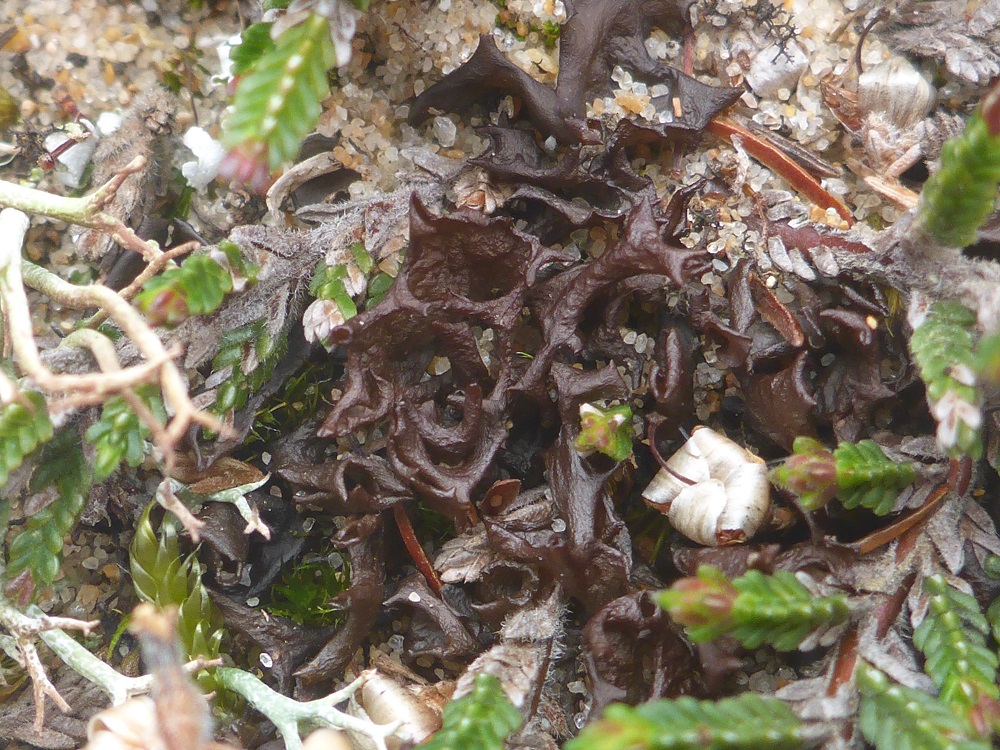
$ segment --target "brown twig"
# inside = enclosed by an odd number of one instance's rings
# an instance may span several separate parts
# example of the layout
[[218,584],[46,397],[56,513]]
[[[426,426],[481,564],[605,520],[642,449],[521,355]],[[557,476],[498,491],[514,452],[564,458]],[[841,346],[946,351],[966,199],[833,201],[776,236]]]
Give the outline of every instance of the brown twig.
[[[118,291],[119,296],[126,300],[131,300],[142,288],[147,281],[164,269],[167,264],[177,258],[192,252],[201,246],[199,242],[193,240],[165,251],[147,264],[146,268],[126,287]],[[89,328],[95,328],[107,320],[108,314],[104,311],[99,311],[83,324]]]

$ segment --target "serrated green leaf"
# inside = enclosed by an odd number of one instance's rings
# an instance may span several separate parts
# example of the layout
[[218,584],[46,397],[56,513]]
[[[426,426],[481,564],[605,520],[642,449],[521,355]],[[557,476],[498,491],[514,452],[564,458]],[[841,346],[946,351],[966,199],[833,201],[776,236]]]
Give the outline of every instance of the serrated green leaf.
[[232,73],[237,76],[242,75],[250,70],[258,61],[263,56],[274,49],[275,45],[270,35],[272,23],[256,23],[247,27],[241,34],[241,43],[230,50],[230,58],[233,64]]

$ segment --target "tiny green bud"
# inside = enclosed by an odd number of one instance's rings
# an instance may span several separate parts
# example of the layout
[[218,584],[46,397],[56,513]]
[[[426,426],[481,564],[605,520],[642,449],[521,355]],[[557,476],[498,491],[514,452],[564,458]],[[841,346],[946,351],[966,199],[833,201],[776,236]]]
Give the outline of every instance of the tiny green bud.
[[592,404],[586,403],[580,406],[580,433],[574,445],[577,451],[583,455],[599,452],[617,461],[624,461],[632,453],[631,424],[632,413],[630,407],[626,405],[603,409]]
[[769,478],[774,484],[794,492],[799,498],[799,504],[804,510],[813,511],[822,507],[836,496],[838,489],[836,460],[834,454],[818,441],[811,438],[801,436],[796,438],[793,444],[793,454],[782,464],[770,472]]
[[732,611],[739,592],[719,569],[708,566],[701,566],[696,577],[683,578],[674,583],[670,589],[660,592],[656,597],[659,604],[675,622],[689,629],[689,635],[696,643],[711,640],[733,629]]

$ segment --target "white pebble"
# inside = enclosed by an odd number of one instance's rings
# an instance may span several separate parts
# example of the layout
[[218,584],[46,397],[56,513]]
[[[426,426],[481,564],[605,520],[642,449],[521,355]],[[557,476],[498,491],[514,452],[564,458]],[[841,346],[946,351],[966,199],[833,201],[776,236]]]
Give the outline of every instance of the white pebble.
[[438,116],[434,118],[433,127],[433,133],[436,140],[442,147],[449,148],[455,145],[457,134],[457,127],[450,119],[444,116]]

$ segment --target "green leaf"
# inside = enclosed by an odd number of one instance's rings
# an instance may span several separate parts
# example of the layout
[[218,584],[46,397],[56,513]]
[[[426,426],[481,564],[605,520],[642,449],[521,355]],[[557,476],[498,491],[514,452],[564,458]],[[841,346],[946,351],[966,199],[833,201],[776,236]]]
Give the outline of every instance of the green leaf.
[[[92,425],[85,434],[85,439],[96,447],[94,462],[94,481],[99,482],[111,475],[123,460],[134,467],[140,464],[146,452],[146,442],[150,433],[148,427],[142,423],[121,395],[110,398],[105,403],[100,420]],[[166,421],[166,413],[158,390],[153,385],[143,385],[134,389],[135,394],[144,402],[150,411],[162,425]]]
[[973,597],[950,586],[941,575],[925,578],[924,588],[929,597],[926,617],[913,634],[913,643],[925,656],[924,669],[940,690],[940,699],[967,713],[984,699],[1000,700],[1000,690],[996,683],[999,661],[995,652],[986,645],[990,626]]
[[851,509],[860,506],[870,509],[877,515],[885,515],[893,510],[899,491],[915,480],[915,472],[910,464],[892,462],[877,444],[870,440],[863,440],[858,443],[842,442],[834,452],[836,460],[836,478],[839,489],[837,497],[846,508]]
[[35,450],[38,446],[50,440],[53,435],[53,428],[47,412],[43,395],[37,392],[28,392],[21,394],[23,401],[16,401],[0,408],[0,444],[3,448],[0,452],[0,487],[6,483],[10,473],[21,465],[25,457]]
[[833,453],[815,439],[800,436],[793,442],[793,454],[781,465],[771,471],[770,478],[773,483],[797,494],[801,508],[808,511],[817,510],[836,496],[846,508],[866,507],[878,515],[885,515],[893,510],[899,491],[916,478],[911,464],[897,463],[886,457],[880,447],[871,440],[864,440],[858,443],[842,442]]
[[275,45],[270,35],[272,23],[254,23],[242,31],[240,44],[232,48],[230,55],[233,64],[232,73],[237,76],[245,74],[263,56],[274,49]]
[[864,738],[878,750],[989,750],[991,743],[975,733],[970,723],[950,708],[947,704],[924,692],[894,684],[881,672],[862,661],[857,667],[856,678],[861,697],[858,724]]
[[136,297],[136,304],[147,316],[154,325],[177,325],[191,316],[209,314],[218,309],[225,297],[233,288],[233,279],[231,271],[224,267],[206,252],[197,252],[187,257],[180,267],[173,268],[149,280]]
[[315,13],[302,23],[294,25],[283,32],[272,49],[261,56],[254,67],[238,84],[233,103],[233,112],[226,121],[222,142],[229,149],[251,142],[263,145],[270,170],[274,171],[297,155],[302,139],[314,129],[322,110],[321,103],[330,92],[326,73],[336,62],[328,19]]
[[632,412],[628,404],[609,408],[603,408],[586,402],[580,406],[580,432],[574,444],[575,449],[583,455],[599,452],[618,462],[623,461],[632,454]]
[[74,429],[64,429],[42,451],[29,489],[36,494],[54,487],[56,496],[42,510],[30,516],[23,530],[10,542],[5,577],[10,581],[24,571],[29,571],[36,590],[54,582],[59,571],[64,538],[74,527],[88,497],[92,479],[84,457],[79,434]]
[[[172,605],[178,607],[178,636],[187,659],[203,656],[212,660],[219,655],[223,638],[225,634],[220,617],[214,608],[201,579],[202,570],[194,554],[181,558],[176,529],[172,523],[163,522],[158,536],[151,525],[150,515],[155,503],[150,503],[141,516],[130,549],[130,570],[137,595],[143,600],[151,602],[161,608]],[[204,689],[214,689],[213,679],[206,670],[196,677]]]
[[969,119],[962,134],[946,142],[941,150],[941,168],[927,180],[922,190],[919,208],[919,217],[924,227],[935,240],[946,245],[964,247],[976,241],[978,229],[993,211],[996,203],[997,186],[1000,181],[1000,86],[995,86],[983,101],[979,110]]
[[[357,309],[356,305],[346,288],[345,281],[348,277],[348,268],[342,264],[329,266],[321,262],[317,267],[310,284],[310,292],[318,299],[331,300],[335,302],[345,321],[357,315]],[[370,256],[366,265],[371,268]],[[364,246],[356,242],[363,252]]]
[[226,333],[222,338],[219,350],[213,360],[213,370],[217,372],[229,367],[233,368],[231,374],[218,388],[213,410],[220,414],[241,409],[245,406],[251,394],[260,390],[268,381],[287,350],[287,332],[270,333],[265,321],[261,320]]
[[510,701],[495,675],[478,674],[470,693],[447,704],[442,715],[442,728],[428,740],[417,747],[429,750],[503,750],[505,739],[520,726],[523,720],[521,713]]
[[707,642],[724,635],[731,635],[749,649],[768,644],[781,651],[795,650],[810,635],[822,628],[845,621],[850,613],[844,596],[816,597],[791,573],[782,570],[768,576],[754,569],[730,582],[718,568],[701,565],[695,578],[685,578],[678,581],[669,589],[658,594],[657,601],[675,621],[684,626],[690,639],[695,642]]
[[930,308],[924,320],[914,331],[910,340],[911,353],[926,387],[928,399],[932,412],[938,420],[938,442],[953,455],[968,455],[976,461],[981,457],[983,448],[980,434],[981,414],[981,397],[975,386],[979,365],[973,328],[976,322],[975,313],[956,302],[937,302]]
[[787,705],[778,699],[747,693],[716,702],[696,700],[690,697],[654,701],[635,707],[619,704],[610,704],[601,719],[585,727],[579,736],[564,744],[564,750],[728,750],[767,748],[771,750],[791,750],[805,745],[801,721]]

